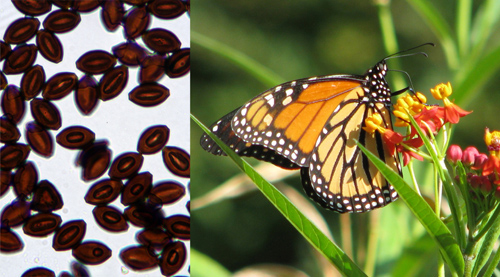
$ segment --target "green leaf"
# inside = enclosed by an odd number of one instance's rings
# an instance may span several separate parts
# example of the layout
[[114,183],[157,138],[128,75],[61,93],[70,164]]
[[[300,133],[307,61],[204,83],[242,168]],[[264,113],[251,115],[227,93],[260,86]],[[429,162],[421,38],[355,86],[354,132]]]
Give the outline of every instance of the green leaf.
[[395,172],[376,156],[370,152],[358,142],[356,143],[368,158],[379,170],[384,177],[393,185],[403,201],[405,202],[412,212],[414,214],[437,244],[446,262],[452,271],[462,277],[464,270],[464,261],[458,244],[449,230],[445,225],[435,214],[431,207],[426,203],[424,199],[417,194],[403,179],[399,174]]
[[[390,1],[376,1],[377,6],[378,10],[378,16],[380,24],[380,27],[387,55],[393,54],[399,51],[398,46],[394,24],[390,7]],[[391,79],[393,87],[405,87],[406,82],[403,75],[394,75]],[[399,59],[393,59],[393,68],[401,68],[400,64]]]
[[491,79],[491,78],[500,68],[500,45],[484,56],[476,63],[465,68],[455,79],[454,90],[456,94],[454,93],[456,103],[460,104],[465,104],[470,102],[476,97],[480,96],[481,92],[475,93],[471,93],[474,91]]
[[434,168],[438,172],[443,184],[444,189],[445,189],[451,212],[453,219],[456,224],[454,224],[456,236],[461,239],[465,240],[465,233],[462,232],[460,221],[462,218],[462,212],[459,206],[458,201],[458,197],[457,192],[453,186],[452,179],[446,166],[443,158],[438,157],[437,149],[433,148],[436,147],[423,132],[421,128],[418,125],[413,117],[409,116],[410,121],[412,126],[417,132],[419,136],[422,140],[428,152],[432,159]]
[[232,276],[232,273],[210,257],[202,253],[191,247],[190,254],[191,276],[196,277],[210,277],[215,276],[222,277],[226,277]]
[[470,26],[472,11],[472,0],[459,0],[458,3],[457,14],[455,24],[456,22],[456,28],[457,40],[459,49],[460,57],[462,58],[466,56],[469,52],[470,38]]
[[269,69],[243,53],[227,45],[194,31],[191,31],[191,42],[203,47],[211,51],[220,55],[241,68],[253,76],[263,84],[268,87],[272,87],[285,82],[286,80],[279,76]]
[[[461,235],[463,236],[458,237],[458,241],[461,249],[465,248],[466,242],[466,226],[468,221],[471,227],[473,223],[473,219],[476,219],[475,209],[473,209],[473,205],[472,201],[471,196],[467,189],[469,185],[467,181],[467,176],[466,171],[461,161],[458,161],[456,167],[456,173],[455,175],[460,177],[459,181],[457,182],[457,186],[460,190],[462,195],[462,204],[459,206],[465,207],[467,215],[466,217],[462,216],[463,217],[458,218],[459,222],[454,221],[459,225]],[[451,165],[447,167],[451,168]]]
[[[492,215],[485,227],[489,229],[485,237],[481,247],[478,253],[474,267],[472,276],[478,276],[478,274],[482,268],[486,263],[491,255],[493,251],[495,243],[496,243],[500,236],[500,215],[499,217],[500,209],[500,205],[498,205],[495,211]],[[500,253],[500,249],[496,251]],[[490,275],[484,275],[487,276],[492,276]]]
[[[493,276],[494,271],[495,272],[495,276],[498,276],[498,270],[497,268],[500,263],[500,250],[497,250],[485,272],[484,276]],[[497,233],[500,228],[499,228],[496,231]],[[498,238],[498,233],[496,238],[497,240]],[[494,231],[492,230],[491,230],[492,232]]]
[[191,114],[191,119],[202,128],[204,132],[208,134],[237,165],[241,169],[248,175],[261,191],[264,195],[283,215],[306,239],[314,247],[340,271],[343,275],[350,276],[366,276],[362,270],[334,243],[323,233],[306,217],[278,190],[272,185],[260,176],[253,168],[212,133],[195,117]]
[[408,1],[428,24],[434,32],[440,41],[444,49],[448,64],[450,68],[454,69],[459,67],[459,61],[456,46],[453,38],[451,29],[446,22],[440,11],[433,6],[431,1],[425,0],[408,0]]
[[496,0],[486,0],[479,5],[478,11],[475,16],[475,20],[472,31],[472,49],[463,64],[463,66],[469,68],[474,65],[484,52],[484,48],[486,45],[488,40],[494,32],[496,23],[500,17],[500,2]]

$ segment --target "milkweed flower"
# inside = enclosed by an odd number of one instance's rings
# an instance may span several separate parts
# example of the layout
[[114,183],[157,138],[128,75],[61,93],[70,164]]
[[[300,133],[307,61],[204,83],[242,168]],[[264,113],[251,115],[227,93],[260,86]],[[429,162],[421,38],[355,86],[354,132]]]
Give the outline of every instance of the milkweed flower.
[[397,148],[398,152],[402,153],[403,157],[403,165],[406,166],[412,158],[414,158],[418,160],[423,161],[423,157],[414,151],[411,150],[406,147],[412,147],[410,148],[416,149],[420,148],[423,144],[423,140],[419,137],[415,137],[417,138],[410,139],[405,141],[397,146]]
[[422,112],[422,110],[426,109],[425,103],[427,102],[427,99],[422,93],[418,92],[413,95],[407,94],[399,98],[396,103],[393,107],[394,109],[393,113],[396,118],[396,122],[393,124],[398,127],[403,127],[408,126],[410,121],[409,119],[409,115],[414,116]]
[[462,161],[463,164],[468,165],[473,165],[475,162],[476,156],[480,155],[479,154],[479,152],[477,148],[472,146],[468,146],[463,152]]
[[[434,106],[427,109],[423,109],[420,113],[414,116],[414,118],[417,124],[421,129],[425,135],[429,135],[430,132],[434,134],[438,132],[437,131],[441,129],[444,123],[443,119],[444,115],[443,110],[438,107]],[[417,135],[417,132],[413,127],[410,135]]]
[[486,144],[490,155],[484,165],[482,174],[485,176],[492,174],[494,174],[495,178],[495,183],[500,185],[500,181],[498,175],[500,172],[500,131],[496,131],[490,132],[488,127],[486,128],[484,138]]
[[475,157],[473,166],[471,168],[474,170],[478,170],[483,168],[484,166],[484,165],[488,159],[488,157],[486,154],[482,153],[479,154],[475,156]]
[[389,153],[394,154],[396,149],[396,145],[403,141],[403,137],[401,134],[389,129],[382,126],[383,121],[382,117],[379,113],[375,113],[365,119],[365,127],[362,128],[369,133],[372,134],[376,131],[379,131],[382,135],[384,141],[388,147]]
[[403,154],[403,164],[406,166],[412,157],[422,161],[424,158],[414,151],[419,148],[423,145],[423,141],[419,138],[415,138],[404,140],[406,138],[403,135],[390,129],[383,127],[382,124],[383,123],[381,115],[376,113],[369,117],[365,121],[366,126],[362,128],[369,133],[373,133],[377,131],[382,134],[382,137],[387,146],[390,154],[394,155],[396,150]]
[[452,145],[448,148],[447,153],[447,159],[453,163],[457,163],[457,162],[462,160],[463,151],[462,150],[459,145]]
[[485,130],[485,134],[484,139],[490,153],[490,154],[500,158],[500,131],[496,131],[490,132],[488,127]]
[[[424,154],[418,150],[424,143],[417,130],[419,128],[425,136],[431,137],[431,134],[436,134],[447,123],[458,123],[460,117],[462,117],[470,113],[461,109],[447,98],[453,93],[450,82],[446,84],[440,84],[430,90],[436,99],[444,100],[444,107],[433,105],[427,105],[427,99],[422,93],[418,92],[401,96],[393,106],[393,113],[396,119],[394,125],[397,127],[410,127],[406,136],[385,127],[381,114],[375,113],[365,119],[364,130],[372,134],[378,130],[392,155],[397,151],[401,153],[403,158],[403,163],[406,167],[412,157],[422,161]],[[465,160],[470,165],[474,164],[475,155],[480,153],[476,150],[470,149],[466,151],[465,155],[458,145],[450,147],[448,154],[448,159],[454,163]],[[411,121],[410,116],[414,119],[418,128],[409,125]]]
[[444,119],[445,123],[448,122],[454,124],[458,123],[460,118],[471,113],[462,109],[458,106],[449,100],[448,98],[452,93],[452,88],[450,82],[446,84],[441,83],[434,88],[430,90],[434,98],[438,100],[443,100],[444,106]]

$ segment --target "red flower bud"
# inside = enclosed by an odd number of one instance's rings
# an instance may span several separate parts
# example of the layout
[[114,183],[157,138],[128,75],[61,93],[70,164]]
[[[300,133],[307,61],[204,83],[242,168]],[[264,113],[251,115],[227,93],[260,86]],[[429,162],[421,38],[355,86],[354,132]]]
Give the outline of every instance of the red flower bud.
[[462,162],[463,163],[466,165],[470,165],[474,164],[476,155],[479,155],[479,152],[476,147],[470,146],[463,151]]
[[492,184],[488,177],[489,176],[481,176],[481,183],[480,185],[482,190],[488,193],[489,192],[491,192],[492,188]]
[[477,170],[482,169],[484,165],[487,161],[488,160],[488,156],[486,154],[482,153],[481,153],[477,155],[476,154],[474,161],[474,163],[472,169]]
[[467,177],[468,181],[470,184],[472,188],[479,188],[479,187],[481,183],[481,177],[476,175],[472,175]]
[[462,154],[462,149],[457,145],[452,145],[448,148],[447,155],[448,160],[455,164],[457,161],[461,161],[463,153]]

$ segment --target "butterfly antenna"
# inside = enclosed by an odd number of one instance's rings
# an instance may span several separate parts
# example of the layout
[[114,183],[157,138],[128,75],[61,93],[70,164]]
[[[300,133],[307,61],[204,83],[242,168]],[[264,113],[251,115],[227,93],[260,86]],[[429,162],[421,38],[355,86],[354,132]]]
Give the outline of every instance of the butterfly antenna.
[[403,89],[394,92],[390,95],[393,96],[398,95],[406,91],[410,91],[412,94],[416,94],[415,93],[412,81],[410,76],[406,71],[393,69],[388,69],[388,71],[393,71],[403,73],[406,75],[410,85],[407,87]]
[[[389,59],[396,58],[406,57],[410,56],[421,55],[428,57],[428,55],[424,52],[405,53],[415,49],[428,45],[435,46],[434,43],[429,42],[395,53],[384,58],[382,61],[385,61]],[[415,95],[415,93],[412,81],[410,76],[406,71],[391,69],[387,70],[390,71],[394,71],[403,73],[406,75],[410,85],[407,87],[403,89],[394,92],[390,95],[393,96],[398,95],[406,91],[410,91],[411,93]]]
[[426,58],[427,56],[428,55],[424,52],[420,52],[412,53],[402,55],[400,54],[405,53],[421,47],[428,45],[430,45],[434,47],[435,45],[434,43],[428,42],[408,49],[397,52],[386,57],[382,60],[387,60],[393,58],[397,58],[411,56],[423,54]]

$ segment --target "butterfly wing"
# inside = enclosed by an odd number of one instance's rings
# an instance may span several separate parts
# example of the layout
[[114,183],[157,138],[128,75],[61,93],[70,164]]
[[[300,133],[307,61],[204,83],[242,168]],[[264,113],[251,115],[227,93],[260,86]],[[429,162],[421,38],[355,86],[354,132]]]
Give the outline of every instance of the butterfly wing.
[[259,145],[274,151],[300,167],[308,166],[311,154],[314,150],[317,139],[324,126],[332,114],[336,113],[336,109],[348,94],[355,89],[360,89],[363,81],[362,77],[350,75],[334,75],[298,80],[282,84],[265,92],[248,102],[237,111],[232,120],[231,126],[236,135],[244,141],[254,145]]
[[[303,186],[309,196],[324,207],[340,212],[364,212],[387,204],[398,198],[394,189],[383,177],[356,145],[355,139],[383,160],[391,167],[401,173],[398,156],[390,154],[379,133],[370,134],[362,129],[365,118],[376,112],[381,113],[386,128],[392,128],[389,110],[390,102],[390,90],[384,78],[387,68],[384,61],[371,69],[364,76],[348,75],[335,75],[309,78],[288,82],[266,91],[253,99],[240,108],[228,114],[212,126],[212,131],[240,155],[255,157],[281,166],[286,165],[290,168],[301,168]],[[205,135],[202,139],[202,146],[208,151],[221,156],[221,150]]]
[[[253,145],[250,143],[244,141],[233,132],[231,128],[231,120],[240,108],[239,108],[224,116],[210,127],[211,131],[234,151],[241,156],[253,157],[263,161],[270,162],[277,166],[287,169],[297,169],[299,166],[282,156],[277,154],[272,150],[259,145]],[[201,138],[200,143],[203,149],[215,155],[226,155],[222,150],[207,134],[203,134]]]
[[381,207],[397,199],[397,194],[394,189],[362,152],[355,142],[356,140],[381,159],[394,170],[400,172],[399,157],[391,155],[382,139],[380,133],[369,134],[363,129],[364,119],[376,111],[381,114],[386,128],[392,128],[390,113],[385,103],[375,103],[373,107],[367,102],[363,100],[364,94],[362,89],[356,89],[351,92],[340,106],[338,111],[329,120],[322,131],[322,135],[318,138],[317,146],[312,154],[307,174],[302,169],[302,178],[304,187],[309,196],[326,208],[332,209],[339,212],[365,212],[375,208]]

